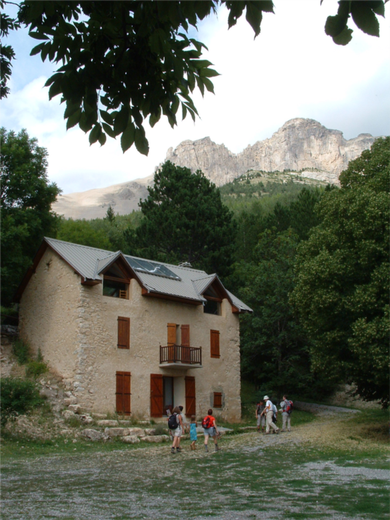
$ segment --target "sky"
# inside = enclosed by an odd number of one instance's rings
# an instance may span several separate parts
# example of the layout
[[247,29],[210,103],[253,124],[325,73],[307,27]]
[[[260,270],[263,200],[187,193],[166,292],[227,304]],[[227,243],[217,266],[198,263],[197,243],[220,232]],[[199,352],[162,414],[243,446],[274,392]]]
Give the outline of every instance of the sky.
[[[108,139],[102,148],[99,144],[89,145],[88,135],[76,127],[67,131],[63,117],[64,105],[59,104],[59,96],[49,102],[48,89],[43,85],[57,68],[49,62],[42,63],[39,56],[29,57],[30,49],[39,42],[29,37],[26,30],[19,30],[3,42],[14,47],[16,58],[10,83],[11,95],[1,101],[0,125],[17,133],[23,128],[48,151],[48,180],[57,184],[64,194],[102,188],[148,176],[164,161],[169,148],[178,146],[184,139],[193,141],[208,136],[217,144],[223,144],[234,153],[238,153],[248,146],[272,136],[286,121],[297,117],[314,119],[329,129],[340,130],[348,140],[364,132],[375,136],[390,135],[390,14],[386,19],[380,18],[380,39],[363,34],[350,20],[349,27],[354,29],[352,42],[344,47],[335,45],[323,30],[327,16],[337,14],[336,0],[325,0],[321,6],[319,0],[275,0],[275,14],[265,12],[260,34],[255,40],[253,30],[244,18],[228,31],[226,9],[220,9],[217,16],[211,16],[202,22],[195,37],[207,45],[209,51],[203,56],[213,63],[220,76],[213,78],[215,93],[195,94],[194,100],[200,116],[194,123],[189,115],[172,130],[168,122],[160,120],[153,129],[145,125],[150,150],[147,158],[133,148],[123,154],[119,140]],[[12,6],[7,6],[7,12],[12,15]]]

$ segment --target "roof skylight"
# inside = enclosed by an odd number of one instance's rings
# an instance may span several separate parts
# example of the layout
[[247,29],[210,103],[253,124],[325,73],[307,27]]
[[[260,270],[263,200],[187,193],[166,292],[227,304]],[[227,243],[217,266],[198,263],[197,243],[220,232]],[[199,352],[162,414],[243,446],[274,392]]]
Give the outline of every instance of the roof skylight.
[[136,271],[162,277],[169,278],[175,280],[181,280],[181,278],[174,273],[168,268],[164,265],[158,263],[145,260],[137,258],[137,259],[130,257],[126,257],[126,259],[132,268]]

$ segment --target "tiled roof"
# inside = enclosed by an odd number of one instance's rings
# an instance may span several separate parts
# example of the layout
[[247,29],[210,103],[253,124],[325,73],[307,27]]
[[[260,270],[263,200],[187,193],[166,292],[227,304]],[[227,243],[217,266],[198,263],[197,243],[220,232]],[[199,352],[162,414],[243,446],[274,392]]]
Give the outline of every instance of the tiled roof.
[[[178,266],[161,262],[149,261],[154,266],[166,266],[161,272],[168,273],[166,277],[146,270],[134,269],[130,266],[137,263],[137,260],[149,264],[146,260],[128,255],[124,255],[120,251],[114,252],[62,241],[50,238],[44,238],[44,241],[66,261],[85,281],[102,281],[101,273],[111,263],[121,256],[125,259],[141,284],[148,292],[180,298],[201,303],[206,301],[202,294],[215,279],[223,286],[216,274],[209,275],[204,271],[182,266]],[[232,304],[241,312],[253,312],[250,308],[226,289],[225,290]],[[169,272],[174,273],[169,277]]]

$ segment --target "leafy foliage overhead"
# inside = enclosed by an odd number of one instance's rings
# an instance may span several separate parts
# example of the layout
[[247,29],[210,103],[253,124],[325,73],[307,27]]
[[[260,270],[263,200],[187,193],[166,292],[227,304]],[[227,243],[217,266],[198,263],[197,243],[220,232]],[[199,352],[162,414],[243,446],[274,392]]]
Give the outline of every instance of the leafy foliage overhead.
[[389,371],[388,351],[389,341],[389,297],[390,181],[390,137],[376,140],[370,150],[364,151],[360,158],[350,162],[348,168],[340,175],[341,189],[325,193],[318,205],[321,223],[311,231],[307,242],[301,242],[296,260],[297,284],[292,296],[292,301],[313,343],[311,354],[313,367],[337,381],[348,380],[356,384],[358,393],[367,400],[379,400],[386,406],[389,401],[388,375]]
[[[219,5],[225,5],[229,11],[228,24],[231,28],[243,14],[257,36],[260,32],[263,13],[273,12],[273,1],[267,0],[144,1],[134,0],[109,2],[105,1],[56,1],[26,0],[21,3],[17,21],[2,17],[4,35],[22,23],[29,28],[29,35],[40,42],[31,51],[32,55],[40,54],[43,61],[47,59],[60,66],[47,82],[50,99],[59,95],[66,106],[64,116],[67,128],[77,125],[85,132],[89,132],[89,142],[104,144],[108,136],[113,138],[120,137],[123,152],[134,145],[141,154],[148,154],[148,143],[143,122],[147,119],[152,127],[165,115],[172,127],[177,124],[177,116],[180,106],[183,119],[189,114],[194,120],[198,114],[192,98],[194,90],[214,92],[212,78],[218,75],[208,60],[202,59],[203,43],[189,36],[191,27],[197,29],[199,22],[209,15],[216,13]],[[351,39],[352,30],[347,27],[350,14],[358,27],[368,34],[379,35],[379,25],[376,15],[384,15],[384,1],[341,1],[337,16],[327,18],[326,31],[336,43],[345,44]],[[6,85],[14,56],[12,47],[2,47],[2,96],[8,94]],[[1,7],[8,2],[0,0]]]

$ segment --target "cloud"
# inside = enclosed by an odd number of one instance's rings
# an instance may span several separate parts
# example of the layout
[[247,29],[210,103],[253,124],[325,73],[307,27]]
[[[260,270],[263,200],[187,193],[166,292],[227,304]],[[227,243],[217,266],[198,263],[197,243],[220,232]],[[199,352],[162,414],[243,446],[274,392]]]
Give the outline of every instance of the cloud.
[[66,132],[63,110],[58,98],[48,102],[48,89],[43,86],[51,71],[48,63],[41,64],[37,57],[29,58],[28,53],[33,43],[24,31],[18,32],[17,57],[9,98],[2,101],[2,124],[8,129],[17,131],[25,127],[31,137],[37,137],[40,145],[49,150],[49,178],[67,193],[117,184],[152,174],[156,166],[164,160],[169,147],[174,147],[184,140],[195,140],[208,136],[218,144],[224,144],[236,154],[248,145],[269,137],[289,119],[302,117],[315,119],[329,128],[339,129],[347,139],[366,132],[376,135],[389,134],[390,93],[390,25],[388,20],[381,20],[381,38],[372,38],[355,28],[352,42],[346,47],[336,46],[324,32],[324,26],[327,15],[337,12],[337,1],[330,0],[321,4],[304,0],[275,0],[275,14],[265,13],[261,33],[255,40],[253,31],[244,18],[228,31],[226,9],[220,9],[217,17],[211,16],[200,24],[199,34],[191,35],[206,44],[210,50],[205,55],[222,75],[214,79],[215,95],[206,92],[203,98],[198,91],[193,97],[201,117],[194,124],[190,116],[173,129],[162,119],[153,129],[147,128],[150,150],[149,157],[142,156],[134,148],[122,154],[119,140],[108,139],[104,148],[97,144],[89,146],[88,137],[78,127]]

